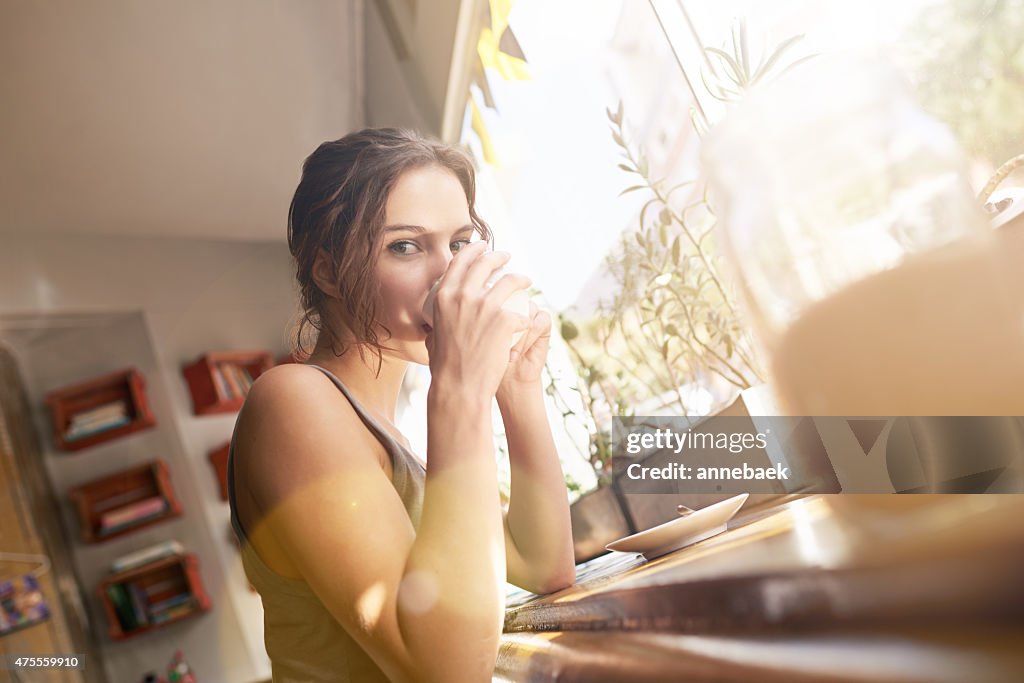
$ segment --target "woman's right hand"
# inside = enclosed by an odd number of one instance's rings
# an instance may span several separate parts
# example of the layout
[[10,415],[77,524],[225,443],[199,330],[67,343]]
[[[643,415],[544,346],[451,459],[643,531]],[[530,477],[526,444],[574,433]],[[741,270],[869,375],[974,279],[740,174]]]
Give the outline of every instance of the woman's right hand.
[[530,327],[528,319],[501,307],[514,292],[530,287],[530,278],[516,274],[505,274],[489,289],[485,288],[486,280],[511,258],[507,253],[486,251],[487,242],[479,241],[463,247],[453,258],[436,291],[433,316],[433,328],[426,341],[432,378],[477,393],[481,400],[488,400],[495,394],[509,363],[513,335]]

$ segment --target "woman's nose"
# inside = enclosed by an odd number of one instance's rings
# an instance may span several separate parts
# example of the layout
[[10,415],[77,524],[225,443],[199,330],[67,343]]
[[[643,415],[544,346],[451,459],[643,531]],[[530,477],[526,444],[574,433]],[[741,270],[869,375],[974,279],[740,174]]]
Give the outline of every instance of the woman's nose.
[[438,250],[437,254],[432,261],[432,271],[431,273],[433,280],[440,279],[445,272],[454,255],[450,249]]

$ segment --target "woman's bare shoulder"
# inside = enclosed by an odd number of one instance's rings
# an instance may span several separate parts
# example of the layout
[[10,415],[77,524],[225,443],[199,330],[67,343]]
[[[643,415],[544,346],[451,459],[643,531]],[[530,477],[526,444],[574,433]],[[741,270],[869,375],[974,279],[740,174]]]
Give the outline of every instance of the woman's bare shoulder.
[[358,423],[359,419],[351,403],[339,389],[324,373],[313,367],[300,364],[291,363],[273,367],[260,375],[248,392],[240,417],[240,429],[258,428],[268,420],[278,423],[292,421],[297,421],[308,426],[310,422],[329,414],[334,424],[347,422]]
[[236,453],[250,489],[263,502],[269,503],[293,488],[321,476],[333,474],[348,464],[379,461],[376,451],[378,447],[348,400],[324,374],[314,368],[297,364],[287,364],[272,368],[260,375],[251,388],[239,417],[236,438]]
[[246,404],[259,404],[263,407],[281,394],[301,395],[309,393],[310,396],[332,394],[338,391],[331,381],[320,371],[313,367],[297,363],[288,363],[273,367],[259,375],[247,395]]

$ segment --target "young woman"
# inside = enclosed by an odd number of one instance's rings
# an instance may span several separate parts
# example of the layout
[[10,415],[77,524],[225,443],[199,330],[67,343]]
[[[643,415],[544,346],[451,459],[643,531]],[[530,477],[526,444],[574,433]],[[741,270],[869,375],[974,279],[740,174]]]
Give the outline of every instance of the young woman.
[[[522,276],[504,275],[488,290],[484,282],[509,259],[507,254],[486,251],[491,232],[475,212],[475,175],[469,159],[459,150],[402,130],[363,130],[322,145],[307,159],[289,213],[289,235],[306,322],[319,332],[307,363],[276,366],[254,382],[235,428],[230,465],[232,523],[242,542],[243,566],[264,603],[266,642],[276,681],[434,681],[452,683],[490,680],[502,625],[505,580],[535,592],[552,592],[573,583],[574,565],[565,485],[542,401],[541,371],[549,344],[551,317],[532,306],[530,320],[502,308],[509,296],[531,284]],[[429,364],[427,465],[414,454],[393,423],[401,382],[409,362]],[[496,396],[505,426],[510,452],[512,486],[507,515],[499,502],[490,408]],[[422,309],[429,290],[439,278],[431,328]]]

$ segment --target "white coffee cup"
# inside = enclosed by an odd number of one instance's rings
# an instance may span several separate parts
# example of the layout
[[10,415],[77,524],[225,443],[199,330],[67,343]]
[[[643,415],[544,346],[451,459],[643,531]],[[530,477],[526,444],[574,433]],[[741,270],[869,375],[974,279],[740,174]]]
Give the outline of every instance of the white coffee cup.
[[[527,290],[516,290],[509,297],[502,306],[503,309],[517,314],[525,318],[530,319],[530,299]],[[426,322],[433,327],[433,312],[436,293],[441,282],[439,278],[433,285],[428,293],[423,306],[423,314]],[[503,267],[491,275],[484,284],[485,288],[490,289],[507,272]],[[515,346],[525,333],[525,330],[513,334],[510,346]]]

